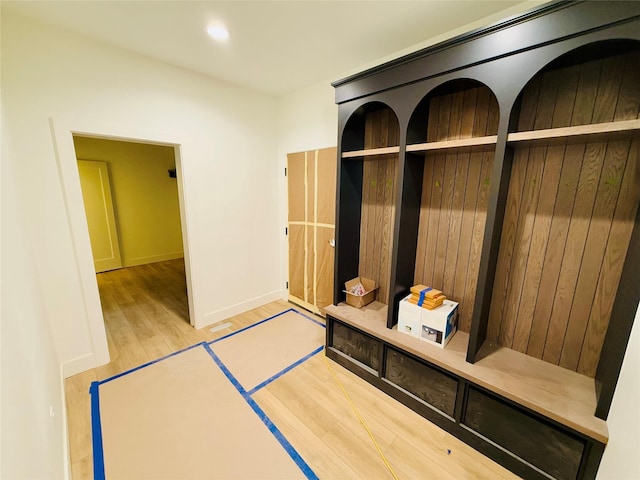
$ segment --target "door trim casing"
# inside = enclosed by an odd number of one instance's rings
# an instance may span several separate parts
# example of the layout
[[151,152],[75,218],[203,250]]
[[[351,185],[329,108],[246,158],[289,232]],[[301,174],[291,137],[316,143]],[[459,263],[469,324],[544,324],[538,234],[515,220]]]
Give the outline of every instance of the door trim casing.
[[116,125],[100,123],[90,119],[57,117],[50,117],[49,121],[59,177],[77,272],[80,283],[85,317],[92,343],[92,352],[81,357],[78,362],[71,360],[62,367],[66,378],[91,368],[109,363],[110,359],[103,316],[94,266],[86,217],[85,216],[82,195],[73,138],[73,134],[97,138],[164,145],[174,147],[185,266],[190,322],[195,327],[199,312],[197,298],[197,286],[193,258],[189,240],[189,213],[185,196],[186,185],[185,176],[184,147],[189,144],[189,138],[186,134],[141,129],[135,126],[120,124]]

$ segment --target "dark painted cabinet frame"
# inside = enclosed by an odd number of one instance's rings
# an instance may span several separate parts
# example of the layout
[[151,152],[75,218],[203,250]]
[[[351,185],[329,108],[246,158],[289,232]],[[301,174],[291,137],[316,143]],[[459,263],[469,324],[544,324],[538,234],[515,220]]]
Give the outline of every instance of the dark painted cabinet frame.
[[[523,478],[533,479],[570,478],[588,479],[595,478],[605,445],[595,440],[486,389],[462,377],[458,376],[354,327],[327,314],[326,349],[327,356],[424,417]],[[403,356],[422,368],[449,379],[456,385],[446,393],[438,392],[440,396],[445,395],[447,402],[453,404],[453,412],[445,412],[432,401],[420,397],[406,389],[391,377],[388,367],[388,358],[394,354]],[[470,397],[471,392],[499,405],[516,418],[501,418],[480,430],[469,421]],[[492,436],[510,434],[509,427],[518,427],[520,418],[530,419],[530,425],[525,425],[519,435],[512,435],[511,442],[520,440],[534,442],[536,447],[519,456],[492,440]],[[535,466],[541,463],[558,470],[562,475],[555,476]],[[567,452],[565,444],[557,436],[567,438],[580,450]],[[566,453],[572,454],[573,469],[566,467],[569,462]],[[425,382],[423,386],[434,389],[433,382]],[[481,415],[491,414],[492,410],[486,409]],[[550,431],[555,434],[550,437],[544,434]]]
[[[338,153],[362,148],[363,132],[353,131],[354,115],[361,106],[379,102],[391,108],[398,118],[400,135],[397,170],[398,186],[396,199],[389,298],[381,300],[389,305],[387,325],[390,329],[397,323],[398,303],[413,285],[424,163],[424,158],[406,151],[412,113],[423,98],[437,87],[451,80],[469,79],[484,83],[497,97],[500,114],[483,241],[466,361],[473,363],[486,338],[489,312],[514,149],[506,141],[516,115],[518,97],[529,80],[549,63],[566,53],[597,42],[619,40],[640,41],[640,2],[561,1],[548,4],[528,13],[434,46],[333,83],[339,108],[338,135]],[[637,278],[637,267],[640,263],[640,210],[634,226],[595,378],[598,402],[595,416],[607,419],[640,296],[640,283]],[[337,200],[334,305],[344,301],[343,284],[358,275],[363,168],[363,162],[339,158]],[[361,368],[360,374],[387,392],[390,387],[371,372]],[[461,431],[459,436],[475,446],[478,442]],[[595,476],[596,467],[583,468],[586,477]],[[380,356],[384,363],[385,347],[380,341]]]

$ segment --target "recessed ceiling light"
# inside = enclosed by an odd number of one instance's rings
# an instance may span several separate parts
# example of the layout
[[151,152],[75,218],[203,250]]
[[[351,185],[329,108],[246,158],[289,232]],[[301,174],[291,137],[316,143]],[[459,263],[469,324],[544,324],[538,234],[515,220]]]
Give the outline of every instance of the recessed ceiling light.
[[213,38],[217,40],[225,40],[229,38],[229,33],[228,31],[225,27],[217,25],[215,26],[211,26],[207,28],[207,33]]

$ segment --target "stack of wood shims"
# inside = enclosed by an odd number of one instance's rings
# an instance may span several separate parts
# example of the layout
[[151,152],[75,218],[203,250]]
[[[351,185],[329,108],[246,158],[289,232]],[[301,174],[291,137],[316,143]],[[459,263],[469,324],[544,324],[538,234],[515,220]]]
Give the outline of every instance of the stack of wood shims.
[[411,287],[411,297],[407,300],[411,303],[420,306],[431,311],[441,305],[447,297],[439,290],[420,284]]

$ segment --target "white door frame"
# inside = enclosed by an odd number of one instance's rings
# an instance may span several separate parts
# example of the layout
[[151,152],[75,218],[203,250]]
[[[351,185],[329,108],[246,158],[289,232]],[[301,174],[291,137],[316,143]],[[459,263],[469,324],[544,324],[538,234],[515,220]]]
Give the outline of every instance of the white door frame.
[[107,341],[96,276],[94,268],[87,222],[85,214],[73,139],[73,135],[80,135],[89,137],[173,146],[175,154],[179,203],[181,221],[190,322],[192,326],[196,325],[196,317],[199,312],[195,299],[194,272],[189,240],[189,225],[185,194],[186,189],[184,151],[190,140],[187,135],[165,132],[151,131],[128,125],[109,125],[85,119],[56,117],[49,119],[51,128],[59,176],[79,279],[81,286],[86,318],[91,336],[95,366],[104,365],[110,361]]

